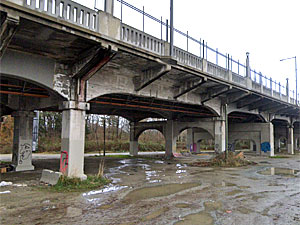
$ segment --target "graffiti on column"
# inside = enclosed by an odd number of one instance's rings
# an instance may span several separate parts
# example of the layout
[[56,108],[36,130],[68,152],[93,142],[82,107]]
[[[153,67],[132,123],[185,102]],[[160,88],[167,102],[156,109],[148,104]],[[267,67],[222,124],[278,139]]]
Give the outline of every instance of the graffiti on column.
[[30,158],[31,154],[31,144],[29,143],[24,143],[20,145],[19,158],[19,164],[21,164],[26,160]]
[[64,151],[61,152],[60,165],[60,171],[63,173],[65,173],[67,169],[68,165],[68,152]]
[[265,152],[265,153],[271,150],[270,143],[268,142],[263,142],[261,145],[261,151]]

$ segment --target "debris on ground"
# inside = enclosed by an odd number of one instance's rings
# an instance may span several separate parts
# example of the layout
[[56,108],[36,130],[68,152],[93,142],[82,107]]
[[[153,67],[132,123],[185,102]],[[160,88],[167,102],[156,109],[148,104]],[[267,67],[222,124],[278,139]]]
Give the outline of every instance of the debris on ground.
[[233,152],[228,152],[226,158],[226,153],[224,152],[220,154],[219,154],[213,158],[208,161],[200,161],[189,164],[192,166],[205,167],[236,167],[250,165],[256,164],[255,163],[245,159],[243,152],[236,153],[236,154]]
[[52,185],[56,185],[58,183],[59,179],[62,175],[63,174],[59,172],[55,172],[51,170],[45,169],[42,171],[42,175],[40,181],[41,182]]

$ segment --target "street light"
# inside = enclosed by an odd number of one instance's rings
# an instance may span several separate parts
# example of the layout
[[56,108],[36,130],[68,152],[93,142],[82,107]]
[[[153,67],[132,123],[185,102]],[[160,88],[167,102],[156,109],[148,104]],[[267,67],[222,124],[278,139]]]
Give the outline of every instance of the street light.
[[295,59],[295,70],[296,84],[296,105],[298,105],[298,86],[297,71],[297,65],[296,56],[292,57],[279,60],[282,61],[283,61],[291,59]]

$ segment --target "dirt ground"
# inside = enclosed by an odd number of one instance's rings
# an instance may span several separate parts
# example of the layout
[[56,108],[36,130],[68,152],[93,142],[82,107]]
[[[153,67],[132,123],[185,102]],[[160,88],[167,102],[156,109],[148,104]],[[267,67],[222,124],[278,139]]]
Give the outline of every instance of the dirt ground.
[[[42,159],[34,160],[35,171],[2,174],[0,181],[10,181],[14,184],[24,184],[28,186],[10,186],[0,187],[0,224],[7,224],[161,224],[235,224],[240,225],[261,224],[300,224],[300,155],[277,159],[273,158],[253,156],[247,156],[248,159],[255,161],[258,165],[236,168],[221,168],[193,167],[188,164],[211,157],[211,155],[202,155],[165,160],[160,157],[127,159],[115,158],[106,159],[105,173],[113,182],[101,189],[78,193],[55,193],[38,187],[41,172],[43,168],[57,170],[59,166],[59,159]],[[85,174],[97,174],[100,157],[87,157],[85,161]]]

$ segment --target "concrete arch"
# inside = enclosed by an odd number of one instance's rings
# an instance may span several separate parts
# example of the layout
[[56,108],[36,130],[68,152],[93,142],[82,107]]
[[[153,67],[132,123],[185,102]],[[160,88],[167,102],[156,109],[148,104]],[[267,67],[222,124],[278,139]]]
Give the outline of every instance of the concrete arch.
[[245,140],[250,141],[250,149],[248,150],[253,151],[257,151],[257,146],[258,148],[259,143],[256,143],[258,142],[252,139],[235,139],[232,144],[232,146],[229,146],[229,150],[234,150],[232,151],[237,150],[239,149],[236,149],[236,142],[239,141]]
[[[16,51],[7,50],[3,56],[1,60],[0,74],[3,76],[21,80],[29,82],[46,89],[50,92],[55,94],[63,98],[66,98],[66,95],[58,88],[54,88],[57,87],[56,83],[59,83],[59,78],[56,77],[54,73],[55,67],[55,60],[51,59],[41,56],[37,56]],[[68,92],[68,88],[64,88],[67,90],[64,90]],[[57,85],[64,85],[61,83]]]
[[199,121],[195,122],[177,122],[175,123],[174,136],[177,137],[182,132],[187,129],[200,129],[204,130],[209,133],[213,138],[214,136],[214,124],[210,121]]
[[228,115],[229,119],[231,119],[230,117],[234,118],[234,117],[238,118],[240,114],[241,119],[243,117],[248,118],[252,117],[252,121],[246,121],[249,122],[267,122],[267,116],[264,114],[259,113],[255,113],[240,109],[238,109],[230,108],[232,109],[228,111]]
[[162,123],[159,121],[158,120],[156,124],[155,122],[147,123],[148,122],[135,123],[135,129],[134,139],[137,140],[138,140],[139,136],[145,131],[150,130],[156,130],[162,133],[162,134],[165,138],[165,131],[164,126],[165,126],[164,122]]
[[47,90],[47,91],[51,98],[52,95],[53,96],[63,101],[63,100],[67,100],[67,98],[57,91],[44,84],[39,82],[39,81],[24,77],[8,74],[1,74],[1,79],[12,79],[14,81],[23,81],[27,83],[32,84],[36,86],[44,89]]

